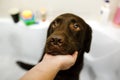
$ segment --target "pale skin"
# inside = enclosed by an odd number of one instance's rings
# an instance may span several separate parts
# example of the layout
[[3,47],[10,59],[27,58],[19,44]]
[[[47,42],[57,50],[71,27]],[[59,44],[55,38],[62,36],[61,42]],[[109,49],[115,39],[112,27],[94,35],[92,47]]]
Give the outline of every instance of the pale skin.
[[76,50],[73,55],[60,55],[54,56],[47,54],[46,53],[43,59],[43,60],[30,70],[26,73],[24,73],[26,74],[19,79],[21,80],[53,80],[58,72],[61,70],[66,70],[70,68],[72,66],[73,66],[76,60],[78,53]]

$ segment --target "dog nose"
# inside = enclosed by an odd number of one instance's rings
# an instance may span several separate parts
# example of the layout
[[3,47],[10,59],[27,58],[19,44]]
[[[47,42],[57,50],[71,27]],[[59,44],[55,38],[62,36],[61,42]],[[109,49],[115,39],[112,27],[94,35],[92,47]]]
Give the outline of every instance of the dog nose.
[[59,36],[52,36],[50,40],[50,43],[53,45],[59,45],[59,46],[63,44],[63,37]]

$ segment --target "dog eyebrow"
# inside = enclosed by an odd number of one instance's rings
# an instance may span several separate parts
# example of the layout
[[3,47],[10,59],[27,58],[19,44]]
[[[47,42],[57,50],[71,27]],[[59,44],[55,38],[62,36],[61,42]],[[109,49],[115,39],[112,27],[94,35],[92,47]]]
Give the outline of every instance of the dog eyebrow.
[[71,19],[70,22],[75,23],[78,21],[75,19]]

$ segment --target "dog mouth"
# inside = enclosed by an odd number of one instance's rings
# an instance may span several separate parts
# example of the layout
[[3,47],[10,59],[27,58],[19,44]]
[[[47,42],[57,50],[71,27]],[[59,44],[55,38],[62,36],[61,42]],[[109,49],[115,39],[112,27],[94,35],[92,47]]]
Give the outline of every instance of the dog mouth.
[[70,47],[62,46],[56,46],[46,45],[45,50],[46,53],[53,55],[65,55],[70,54],[70,55],[74,53],[74,51],[75,51],[77,50],[73,48],[69,46]]
[[62,55],[63,55],[63,53],[58,51],[49,51],[46,53],[53,55],[59,55],[57,54]]
[[67,53],[64,48],[57,46],[47,46],[45,52],[46,50],[46,53],[54,55],[63,55],[67,54]]

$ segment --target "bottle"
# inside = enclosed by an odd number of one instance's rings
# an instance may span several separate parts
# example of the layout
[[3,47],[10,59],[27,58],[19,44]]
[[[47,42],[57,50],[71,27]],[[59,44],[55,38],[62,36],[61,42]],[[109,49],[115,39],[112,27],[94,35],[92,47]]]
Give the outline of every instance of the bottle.
[[104,0],[104,2],[102,6],[101,5],[100,16],[100,22],[105,23],[107,23],[109,21],[110,11],[110,1],[108,0]]
[[46,22],[47,14],[46,8],[42,8],[40,9],[41,19],[44,23],[45,20]]
[[113,22],[117,25],[120,25],[120,2],[119,4],[116,11]]
[[11,8],[9,11],[10,14],[14,22],[17,23],[21,20],[19,18],[20,12],[21,11],[17,8]]
[[33,12],[30,10],[24,10],[23,12],[22,10],[21,17],[21,18],[23,21],[27,26],[30,25],[35,24],[35,21]]

